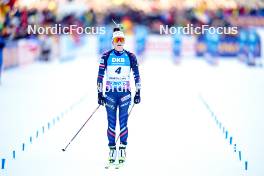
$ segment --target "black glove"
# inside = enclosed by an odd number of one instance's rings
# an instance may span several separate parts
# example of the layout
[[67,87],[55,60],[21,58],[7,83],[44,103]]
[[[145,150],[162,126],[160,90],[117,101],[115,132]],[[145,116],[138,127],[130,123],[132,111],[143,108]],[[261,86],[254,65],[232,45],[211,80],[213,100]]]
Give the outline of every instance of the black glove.
[[138,90],[135,95],[134,100],[134,102],[135,104],[139,104],[141,100],[140,95],[140,90]]
[[104,97],[102,92],[99,92],[98,95],[98,104],[103,106],[105,103],[105,97]]

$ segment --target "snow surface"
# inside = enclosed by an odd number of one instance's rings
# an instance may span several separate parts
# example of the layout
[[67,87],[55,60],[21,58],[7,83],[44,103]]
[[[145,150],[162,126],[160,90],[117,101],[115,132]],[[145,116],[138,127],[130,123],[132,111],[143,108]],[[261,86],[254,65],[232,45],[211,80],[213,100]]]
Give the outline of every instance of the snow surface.
[[[0,175],[7,176],[78,176],[111,176],[117,175],[186,176],[264,176],[264,156],[263,152],[264,144],[262,136],[264,132],[264,107],[264,68],[250,68],[234,60],[221,60],[217,66],[210,66],[205,61],[198,59],[185,59],[178,65],[174,65],[170,59],[149,57],[139,66],[142,79],[142,102],[134,107],[128,122],[129,134],[127,152],[127,162],[124,167],[118,170],[112,169],[104,169],[107,159],[108,152],[106,132],[107,127],[106,112],[104,107],[100,107],[88,123],[71,144],[65,153],[61,151],[67,144],[97,106],[97,98],[96,83],[98,67],[97,56],[79,56],[74,60],[65,62],[39,63],[5,71],[0,89],[0,159],[6,158],[5,169],[0,169]],[[248,164],[248,171],[244,169],[246,160]],[[239,158],[239,151],[241,151],[241,162]],[[225,133],[227,129],[228,133],[227,140]],[[22,147],[24,142],[25,147],[23,152]],[[232,144],[229,143],[232,136]],[[15,158],[12,157],[15,150]]]

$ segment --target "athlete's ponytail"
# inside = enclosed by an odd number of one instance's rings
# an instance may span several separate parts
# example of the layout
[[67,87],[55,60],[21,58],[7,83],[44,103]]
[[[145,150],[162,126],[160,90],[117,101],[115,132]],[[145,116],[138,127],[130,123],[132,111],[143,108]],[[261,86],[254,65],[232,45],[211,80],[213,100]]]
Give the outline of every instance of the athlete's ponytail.
[[113,32],[120,31],[122,30],[118,27],[115,27],[113,30]]

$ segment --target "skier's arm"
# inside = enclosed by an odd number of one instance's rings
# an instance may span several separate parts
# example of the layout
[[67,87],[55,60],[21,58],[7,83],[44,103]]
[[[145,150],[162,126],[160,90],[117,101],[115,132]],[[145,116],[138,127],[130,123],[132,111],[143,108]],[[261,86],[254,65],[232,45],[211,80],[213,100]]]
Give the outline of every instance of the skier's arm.
[[100,105],[104,105],[105,101],[105,99],[103,95],[103,79],[104,77],[107,64],[107,59],[109,55],[107,53],[103,54],[103,55],[100,60],[99,68],[97,80],[97,84],[98,98],[98,104]]
[[107,54],[103,54],[103,55],[100,60],[98,75],[97,80],[97,89],[98,93],[102,93],[103,91],[103,80],[105,73],[107,62],[106,64],[107,58]]
[[131,62],[131,66],[134,76],[136,91],[136,93],[134,99],[134,103],[136,104],[140,103],[141,99],[140,97],[141,81],[139,72],[138,63],[135,55],[131,53],[130,56]]
[[136,90],[136,91],[140,91],[141,87],[141,83],[139,71],[138,64],[136,57],[134,54],[131,54],[130,59],[131,57],[131,66],[133,73],[135,82]]

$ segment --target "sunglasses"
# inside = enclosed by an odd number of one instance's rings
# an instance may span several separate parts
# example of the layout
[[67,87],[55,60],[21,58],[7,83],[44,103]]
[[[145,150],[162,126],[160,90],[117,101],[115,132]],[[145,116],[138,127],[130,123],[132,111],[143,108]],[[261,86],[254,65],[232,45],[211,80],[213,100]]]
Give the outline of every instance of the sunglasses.
[[115,43],[119,43],[118,42],[124,43],[125,39],[121,37],[117,37],[113,39],[114,44]]

